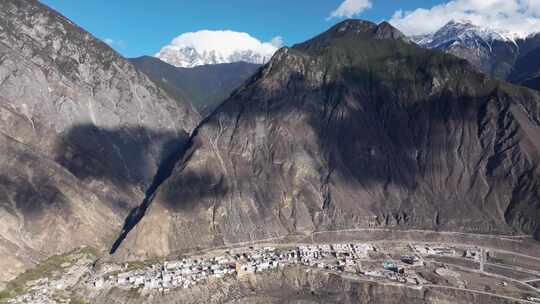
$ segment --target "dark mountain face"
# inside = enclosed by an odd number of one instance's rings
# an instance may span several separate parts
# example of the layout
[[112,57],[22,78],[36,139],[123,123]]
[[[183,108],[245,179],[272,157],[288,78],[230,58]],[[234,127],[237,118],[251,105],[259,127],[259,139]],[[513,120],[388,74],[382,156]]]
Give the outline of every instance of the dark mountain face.
[[203,115],[208,114],[213,110],[223,101],[229,97],[233,90],[240,86],[260,68],[261,65],[243,62],[200,66],[192,68],[184,68],[176,67],[164,62],[157,58],[146,56],[142,57],[129,59],[138,69],[145,73],[154,81],[160,83],[173,94],[178,95],[192,102]]
[[533,49],[526,53],[517,60],[512,72],[511,73],[508,78],[510,82],[518,84],[538,90],[540,90],[540,47]]
[[532,234],[539,230],[540,220],[540,97],[538,93],[493,80],[477,71],[466,61],[444,53],[427,50],[405,40],[397,30],[367,22],[353,20],[344,22],[308,42],[280,50],[267,65],[238,90],[196,129],[190,141],[190,147],[169,177],[157,189],[147,214],[127,237],[119,252],[130,257],[165,255],[178,251],[251,240],[257,240],[329,230],[364,228],[423,229],[483,233]]
[[144,192],[150,185],[160,163],[178,150],[200,119],[189,103],[175,100],[146,76],[107,46],[60,15],[34,0],[6,0],[0,2],[0,255],[0,280],[7,279],[46,256],[65,252],[84,245],[108,249],[121,228],[121,224],[133,206],[137,206],[144,197]]
[[479,27],[467,22],[461,22],[451,21],[433,34],[419,37],[412,38],[422,47],[441,50],[467,60],[480,71],[498,79],[504,80],[538,90],[540,86],[538,78],[540,74],[540,35],[534,35],[524,38],[514,39],[502,33]]

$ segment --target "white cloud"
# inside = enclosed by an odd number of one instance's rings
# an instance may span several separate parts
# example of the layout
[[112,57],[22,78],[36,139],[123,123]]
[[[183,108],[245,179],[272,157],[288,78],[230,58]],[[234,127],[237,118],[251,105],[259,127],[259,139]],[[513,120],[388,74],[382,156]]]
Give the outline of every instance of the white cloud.
[[176,66],[185,67],[190,67],[207,64],[225,63],[243,61],[262,64],[268,61],[272,56],[283,44],[283,37],[277,36],[267,42],[263,42],[253,37],[247,33],[224,30],[213,31],[209,30],[200,30],[202,31],[184,33],[177,37],[169,44],[163,47],[155,56],[164,61]]
[[180,50],[186,47],[190,47],[200,52],[209,52],[216,51],[225,56],[229,56],[239,51],[252,51],[270,56],[274,53],[283,41],[281,37],[276,37],[268,42],[262,42],[246,33],[227,30],[212,31],[210,30],[201,30],[201,31],[185,33],[173,39],[172,43],[163,48]]
[[103,41],[111,47],[126,48],[127,46],[127,44],[122,40],[116,40],[109,38],[105,38]]
[[451,20],[468,20],[479,26],[506,31],[515,35],[521,37],[540,30],[540,0],[453,0],[428,8],[419,8],[412,11],[396,11],[389,22],[408,35],[426,34],[437,30]]
[[355,16],[372,7],[372,4],[370,0],[345,0],[339,7],[332,11],[329,18],[351,18]]
[[275,36],[277,37],[272,38],[270,42],[271,45],[277,48],[281,48],[284,44],[284,40],[283,37],[279,36]]
[[262,42],[247,33],[236,32],[227,30],[225,31],[217,31],[201,30],[203,31],[185,33],[173,39],[173,41],[167,47],[181,49],[185,47],[191,47],[200,52],[209,52],[217,50],[222,54],[230,55],[238,51],[243,51],[250,50],[266,54],[270,56],[275,52],[277,48],[273,43],[278,42],[282,42],[278,36],[269,42]]

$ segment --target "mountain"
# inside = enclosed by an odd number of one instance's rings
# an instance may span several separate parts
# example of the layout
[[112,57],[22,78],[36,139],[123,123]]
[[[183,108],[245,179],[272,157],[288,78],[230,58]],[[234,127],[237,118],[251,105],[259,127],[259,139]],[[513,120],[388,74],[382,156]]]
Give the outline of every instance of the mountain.
[[418,47],[388,23],[375,24],[367,21],[347,20],[309,41],[278,51],[272,60],[201,123],[190,138],[189,147],[161,177],[162,182],[140,208],[145,215],[132,222],[131,229],[116,252],[118,257],[135,259],[152,256],[161,256],[222,245],[255,240],[273,240],[291,236],[309,237],[313,232],[358,229],[419,229],[497,234],[540,234],[540,93],[495,80],[479,72],[466,61],[451,55]]
[[173,99],[166,92],[109,47],[56,12],[35,0],[5,0],[0,2],[0,252],[0,281],[8,279],[46,257],[67,252],[82,246],[90,246],[99,250],[108,250],[121,229],[124,220],[133,207],[138,205],[152,182],[160,164],[180,149],[200,120],[200,116],[187,101]]
[[519,84],[527,87],[535,89],[540,91],[540,35],[537,35],[535,38],[538,42],[539,47],[533,49],[527,52],[523,55],[518,58],[516,62],[512,71],[508,77],[508,80],[513,83]]
[[249,50],[236,51],[230,54],[223,54],[218,51],[220,50],[200,51],[192,47],[185,47],[178,49],[172,49],[166,48],[162,50],[155,56],[165,62],[178,67],[194,67],[204,65],[218,64],[238,62],[246,62],[256,64],[263,64],[267,62],[270,57],[266,55],[257,53],[255,51]]
[[480,27],[466,21],[451,21],[433,34],[414,38],[419,45],[432,49],[439,49],[465,59],[470,62],[481,71],[500,79],[505,79],[510,72],[516,59],[519,55],[519,47],[515,39],[509,35],[490,29]]
[[137,58],[129,59],[138,69],[146,74],[155,82],[161,83],[163,87],[169,88],[172,93],[180,96],[192,102],[202,114],[210,113],[214,109],[232,93],[234,89],[239,87],[260,68],[261,65],[244,62],[239,62],[223,64],[206,65],[189,68],[176,67],[166,63],[157,58],[148,56],[145,56]]
[[468,21],[451,21],[434,33],[426,35],[418,36],[412,38],[418,45],[431,49],[438,49],[467,60],[479,70],[496,78],[538,89],[538,84],[535,85],[534,76],[540,72],[539,64],[528,65],[527,62],[540,62],[540,35],[532,35],[525,37],[520,37],[507,33],[477,26]]
[[257,64],[263,64],[267,62],[283,41],[278,37],[269,42],[262,42],[246,33],[236,32],[228,30],[224,31],[219,31],[201,30],[203,31],[185,33],[175,38],[170,44],[163,47],[155,56],[161,60],[177,67],[184,67],[188,68],[205,65],[240,62],[245,62]]

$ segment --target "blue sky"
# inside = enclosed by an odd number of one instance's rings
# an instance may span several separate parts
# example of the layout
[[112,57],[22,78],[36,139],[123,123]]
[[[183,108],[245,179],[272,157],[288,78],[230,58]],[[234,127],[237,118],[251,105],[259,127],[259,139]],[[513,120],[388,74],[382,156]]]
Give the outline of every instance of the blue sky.
[[[249,0],[122,0],[92,0],[88,1],[60,0],[41,0],[46,4],[58,11],[99,38],[114,40],[113,47],[127,58],[148,54],[154,54],[163,46],[167,44],[175,37],[183,33],[205,29],[215,30],[228,29],[247,33],[263,41],[268,41],[276,36],[282,36],[287,46],[303,41],[321,32],[342,19],[338,18],[326,19],[344,0],[281,0],[277,1]],[[366,10],[357,17],[374,21],[387,20],[398,9],[411,10],[420,6],[432,5],[441,1],[417,1],[375,0],[371,9]]]
[[247,33],[263,42],[267,42],[277,36],[281,36],[287,46],[306,40],[324,31],[334,24],[345,18],[327,18],[332,14],[352,16],[377,22],[388,20],[406,34],[410,35],[423,34],[435,31],[452,19],[468,20],[478,25],[504,31],[516,36],[525,36],[540,29],[540,0],[280,0],[274,1],[262,0],[91,0],[41,0],[96,36],[104,40],[109,40],[109,44],[126,57],[153,55],[174,38],[184,33],[202,30],[230,30]]

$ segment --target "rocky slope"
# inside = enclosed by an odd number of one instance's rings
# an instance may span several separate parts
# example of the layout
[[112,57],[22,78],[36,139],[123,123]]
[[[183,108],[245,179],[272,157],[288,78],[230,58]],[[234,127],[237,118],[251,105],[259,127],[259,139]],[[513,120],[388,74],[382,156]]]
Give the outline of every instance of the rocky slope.
[[467,60],[479,70],[496,78],[505,80],[535,89],[540,89],[536,79],[540,72],[540,35],[531,35],[527,37],[518,37],[498,31],[477,26],[467,21],[451,21],[434,33],[412,38],[417,43],[423,47],[441,50]]
[[[524,56],[520,56],[516,62],[514,68],[508,77],[508,80],[513,83],[519,84],[527,87],[535,89],[540,91],[540,47],[539,47],[527,52]],[[540,40],[540,34],[538,38]]]
[[110,247],[131,207],[139,204],[152,181],[159,164],[180,146],[197,124],[199,117],[189,104],[173,99],[132,65],[107,46],[62,16],[35,0],[6,0],[0,2],[0,251],[0,280],[7,279],[46,256],[71,250],[76,247],[87,245],[102,249]]
[[134,258],[165,255],[184,250],[319,231],[365,227],[415,228],[483,233],[533,233],[540,230],[540,174],[538,168],[540,155],[540,94],[493,80],[477,71],[464,60],[442,53],[423,49],[410,42],[398,31],[385,22],[379,25],[364,21],[348,20],[313,39],[290,48],[281,49],[266,66],[223,104],[197,128],[190,140],[190,147],[177,164],[162,176],[164,181],[148,198],[144,210],[146,214],[130,233],[118,252],[119,256]]
[[207,114],[211,112],[223,101],[228,98],[233,91],[240,86],[260,68],[260,64],[255,64],[244,62],[239,62],[224,64],[203,65],[191,68],[186,68],[176,67],[162,61],[154,57],[145,56],[137,58],[129,59],[137,68],[147,74],[155,83],[161,83],[163,87],[168,88],[173,94],[181,96],[190,101],[195,105],[200,113]]

